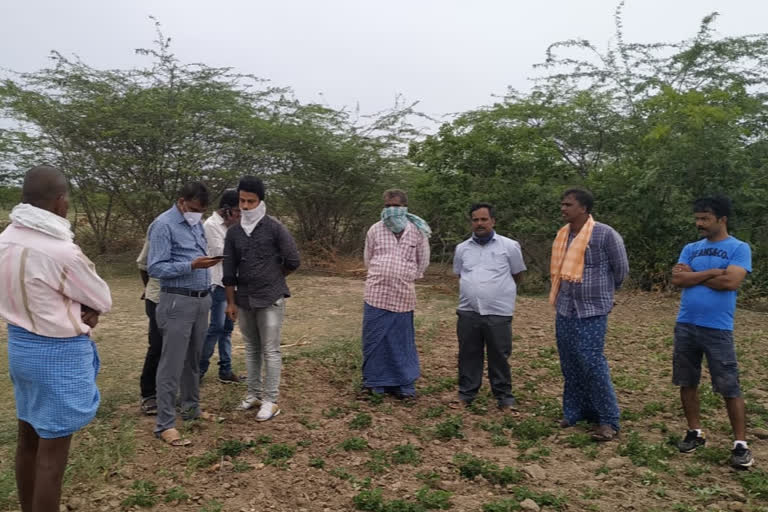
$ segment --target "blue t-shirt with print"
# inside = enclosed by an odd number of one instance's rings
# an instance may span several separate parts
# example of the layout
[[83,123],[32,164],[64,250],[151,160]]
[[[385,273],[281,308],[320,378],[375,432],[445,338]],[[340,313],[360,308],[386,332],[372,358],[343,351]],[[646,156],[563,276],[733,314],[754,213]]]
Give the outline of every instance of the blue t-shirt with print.
[[[701,284],[683,290],[681,298],[679,315],[677,321],[683,323],[689,323],[704,327],[725,330],[733,330],[733,318],[736,305],[737,291],[715,290]],[[747,272],[751,272],[751,250],[749,245],[731,236],[724,240],[716,242],[711,242],[705,238],[685,246],[679,258],[679,263],[684,263],[690,266],[696,272],[717,268],[724,269],[731,265],[743,267]]]

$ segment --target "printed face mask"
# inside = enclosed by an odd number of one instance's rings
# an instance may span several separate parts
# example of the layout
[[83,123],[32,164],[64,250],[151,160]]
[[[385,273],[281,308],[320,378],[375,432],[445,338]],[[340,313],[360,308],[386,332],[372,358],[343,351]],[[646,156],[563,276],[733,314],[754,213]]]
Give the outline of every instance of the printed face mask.
[[394,233],[399,233],[403,231],[407,225],[408,221],[407,216],[408,209],[404,206],[390,206],[383,209],[381,215],[381,219],[387,228],[391,230]]

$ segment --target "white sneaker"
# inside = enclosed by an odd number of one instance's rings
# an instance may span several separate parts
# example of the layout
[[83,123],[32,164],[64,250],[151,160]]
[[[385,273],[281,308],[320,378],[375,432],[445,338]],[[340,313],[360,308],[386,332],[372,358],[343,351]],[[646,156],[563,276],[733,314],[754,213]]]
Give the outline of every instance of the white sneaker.
[[280,414],[280,410],[277,404],[266,401],[261,403],[261,407],[257,415],[256,420],[261,422],[266,421]]
[[257,406],[261,405],[262,403],[260,399],[254,396],[249,395],[237,406],[237,410],[245,411]]

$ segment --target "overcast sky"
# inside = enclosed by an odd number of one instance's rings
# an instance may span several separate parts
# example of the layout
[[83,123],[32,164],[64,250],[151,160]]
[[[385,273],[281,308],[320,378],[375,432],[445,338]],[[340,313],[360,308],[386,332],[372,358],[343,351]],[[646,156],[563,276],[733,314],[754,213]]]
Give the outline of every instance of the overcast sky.
[[[614,35],[613,12],[618,2],[611,0],[407,0],[217,0],[34,0],[0,1],[0,67],[24,72],[45,67],[50,49],[77,55],[94,67],[121,68],[140,66],[146,58],[134,55],[133,48],[150,46],[155,30],[147,15],[157,16],[166,35],[173,37],[173,50],[182,61],[227,66],[271,80],[277,86],[291,86],[302,101],[322,102],[337,107],[359,105],[364,113],[391,107],[396,94],[421,102],[419,109],[433,116],[466,110],[490,103],[509,86],[527,90],[534,63],[541,62],[547,45],[555,41],[583,37],[604,48]],[[768,31],[768,0],[627,0],[624,19],[626,40],[647,42],[676,41],[694,34],[702,17],[716,10],[722,14],[716,26],[722,35],[739,35]]]

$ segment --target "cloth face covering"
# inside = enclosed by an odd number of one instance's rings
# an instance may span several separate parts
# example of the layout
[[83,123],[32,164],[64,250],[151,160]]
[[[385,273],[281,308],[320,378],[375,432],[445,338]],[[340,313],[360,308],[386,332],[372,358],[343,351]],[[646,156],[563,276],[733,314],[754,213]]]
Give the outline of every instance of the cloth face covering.
[[407,215],[408,211],[408,208],[404,206],[391,206],[383,209],[381,215],[381,219],[387,228],[391,230],[394,233],[399,233],[403,231],[407,225],[408,221]]
[[253,230],[263,218],[266,214],[266,203],[262,200],[257,207],[250,210],[241,210],[241,218],[240,222],[241,226],[247,235],[250,236]]

